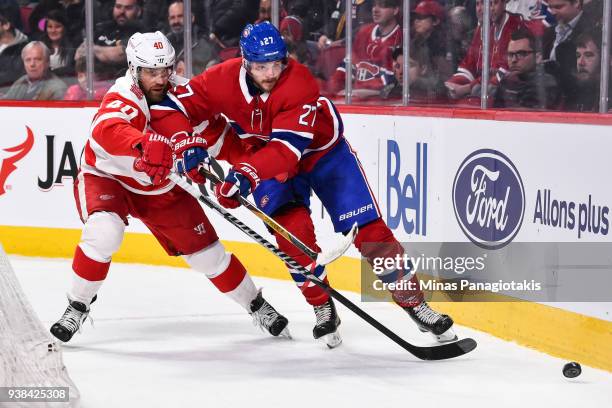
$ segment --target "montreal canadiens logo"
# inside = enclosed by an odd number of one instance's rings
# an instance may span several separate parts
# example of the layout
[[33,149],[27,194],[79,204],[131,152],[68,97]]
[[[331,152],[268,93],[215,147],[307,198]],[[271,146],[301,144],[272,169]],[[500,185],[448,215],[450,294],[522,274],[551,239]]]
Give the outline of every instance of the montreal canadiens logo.
[[525,196],[524,187],[518,171],[510,159],[500,152],[489,149],[482,149],[472,153],[464,160],[456,174],[453,185],[453,202],[455,214],[460,227],[468,238],[477,245],[486,249],[493,249],[500,248],[511,242],[520,229],[523,220],[525,207]]

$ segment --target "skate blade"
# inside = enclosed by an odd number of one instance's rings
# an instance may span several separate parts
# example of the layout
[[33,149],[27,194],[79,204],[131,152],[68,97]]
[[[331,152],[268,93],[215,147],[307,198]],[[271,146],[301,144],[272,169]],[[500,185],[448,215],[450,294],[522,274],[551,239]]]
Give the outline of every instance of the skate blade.
[[336,332],[328,334],[320,338],[326,343],[326,344],[328,348],[332,349],[337,347],[342,343],[342,339],[338,330]]
[[284,328],[278,336],[286,339],[291,340],[293,339],[291,334],[287,326],[286,328]]
[[447,331],[439,335],[436,335],[432,333],[430,333],[438,343],[444,344],[445,343],[456,341],[458,340],[458,337],[450,327]]
[[453,330],[452,327],[450,328],[445,332],[439,335],[437,335],[427,330],[423,329],[420,326],[419,329],[422,333],[427,333],[431,335],[437,342],[442,344],[451,342],[459,340],[458,339],[458,337]]

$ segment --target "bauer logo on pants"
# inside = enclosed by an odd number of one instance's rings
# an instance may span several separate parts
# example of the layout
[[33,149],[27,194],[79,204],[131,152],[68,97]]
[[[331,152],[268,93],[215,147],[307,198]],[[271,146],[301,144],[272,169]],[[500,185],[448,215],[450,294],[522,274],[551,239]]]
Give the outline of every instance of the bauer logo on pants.
[[472,153],[464,160],[456,174],[453,185],[453,202],[456,218],[461,228],[467,237],[478,246],[489,249],[501,248],[511,242],[520,229],[523,219],[525,207],[525,196],[524,187],[518,171],[510,159],[500,152],[489,149],[482,149]]

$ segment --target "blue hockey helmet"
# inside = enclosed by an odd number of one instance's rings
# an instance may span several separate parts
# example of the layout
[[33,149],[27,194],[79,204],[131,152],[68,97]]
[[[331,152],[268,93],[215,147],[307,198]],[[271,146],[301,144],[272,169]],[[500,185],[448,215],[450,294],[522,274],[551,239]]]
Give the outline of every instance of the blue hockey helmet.
[[283,59],[287,57],[287,50],[286,45],[280,33],[276,27],[267,21],[256,24],[249,24],[244,28],[241,35],[239,44],[243,58],[249,62],[269,62]]

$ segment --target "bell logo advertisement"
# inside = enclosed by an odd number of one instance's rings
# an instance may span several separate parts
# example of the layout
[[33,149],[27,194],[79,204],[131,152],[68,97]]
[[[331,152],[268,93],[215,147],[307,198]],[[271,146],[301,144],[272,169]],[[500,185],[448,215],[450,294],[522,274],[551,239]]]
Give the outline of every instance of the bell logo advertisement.
[[454,209],[456,218],[464,234],[474,243],[483,249],[498,249],[510,243],[520,229],[523,221],[525,209],[525,192],[522,180],[517,169],[508,157],[498,151],[490,149],[481,149],[470,154],[461,164],[455,176],[452,192]]
[[[427,191],[428,169],[427,163],[428,155],[428,143],[416,143],[416,148],[412,157],[402,157],[398,143],[393,140],[387,140],[387,225],[392,229],[396,229],[401,225],[406,233],[426,236],[427,230]],[[404,174],[403,171],[407,166],[402,167],[402,161],[415,164],[415,172]],[[404,147],[403,152],[408,151]]]
[[6,193],[7,187],[7,178],[18,168],[17,163],[27,155],[32,149],[34,142],[34,136],[30,128],[26,126],[26,140],[22,143],[16,146],[0,149],[0,196]]

